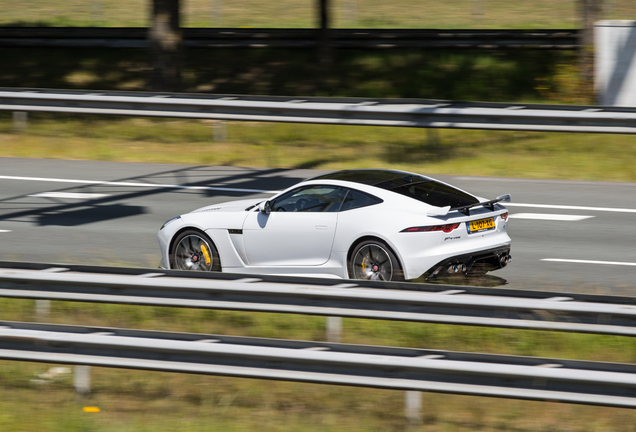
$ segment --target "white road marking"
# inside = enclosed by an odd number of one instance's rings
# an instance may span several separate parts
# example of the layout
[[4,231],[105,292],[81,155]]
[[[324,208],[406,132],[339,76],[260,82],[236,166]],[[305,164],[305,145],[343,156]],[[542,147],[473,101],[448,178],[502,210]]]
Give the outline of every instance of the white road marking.
[[594,264],[607,265],[628,266],[636,266],[636,263],[626,262],[620,262],[602,261],[586,260],[564,259],[547,258],[545,259],[541,259],[541,261],[554,262],[576,263],[585,264]]
[[12,232],[11,230],[0,230],[0,233],[7,233]]
[[512,218],[522,219],[537,220],[560,221],[579,221],[595,217],[593,216],[575,215],[553,214],[527,213],[517,213],[515,214],[510,214],[509,217]]
[[162,188],[175,189],[192,190],[241,192],[254,193],[269,193],[274,194],[280,192],[276,190],[267,190],[236,188],[200,186],[189,186],[162,184],[127,182],[115,182],[105,181],[85,180],[67,179],[30,177],[8,176],[0,176],[0,180],[38,181],[43,182],[52,182],[78,184],[85,184],[107,186],[141,187],[148,188]]
[[108,194],[83,193],[76,193],[54,192],[44,192],[29,195],[27,195],[31,197],[50,198],[73,199],[94,199],[109,196]]
[[556,205],[538,204],[511,203],[503,203],[507,207],[520,207],[537,208],[552,209],[575,210],[592,211],[611,212],[636,213],[636,209],[612,208],[595,207],[577,206]]
[[[218,191],[275,194],[282,191],[277,190],[269,190],[238,188],[224,187],[200,186],[188,186],[163,184],[125,182],[118,182],[87,180],[50,178],[10,176],[0,176],[0,180],[9,180],[32,181],[98,185],[107,186],[139,187],[152,188],[160,188],[190,190]],[[508,207],[521,207],[555,209],[593,211],[631,213],[636,213],[636,209],[611,208],[576,206],[537,204],[511,203],[504,203]]]

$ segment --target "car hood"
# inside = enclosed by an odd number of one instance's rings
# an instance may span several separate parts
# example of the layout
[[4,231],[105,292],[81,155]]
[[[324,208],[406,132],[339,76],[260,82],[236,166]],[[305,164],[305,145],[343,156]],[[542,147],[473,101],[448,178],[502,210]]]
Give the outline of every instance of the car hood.
[[191,213],[208,212],[240,212],[245,211],[248,207],[253,206],[264,200],[264,198],[258,198],[256,199],[248,199],[215,204],[203,207],[192,211]]

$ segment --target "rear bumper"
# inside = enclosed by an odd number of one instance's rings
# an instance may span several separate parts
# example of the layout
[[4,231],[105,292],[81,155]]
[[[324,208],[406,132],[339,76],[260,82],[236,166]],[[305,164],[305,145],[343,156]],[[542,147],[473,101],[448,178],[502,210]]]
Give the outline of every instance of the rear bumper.
[[495,270],[506,266],[506,263],[502,263],[502,257],[510,257],[510,245],[509,245],[453,256],[445,259],[433,266],[421,276],[427,280],[431,280],[437,277],[448,275],[448,268],[454,265],[463,265],[467,268],[463,273],[467,275],[477,275],[484,274],[489,271]]

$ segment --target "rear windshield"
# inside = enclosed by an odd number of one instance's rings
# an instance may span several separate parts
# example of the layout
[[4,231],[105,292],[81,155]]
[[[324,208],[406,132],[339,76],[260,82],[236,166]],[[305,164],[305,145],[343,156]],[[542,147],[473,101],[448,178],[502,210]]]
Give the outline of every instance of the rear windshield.
[[465,206],[475,204],[479,202],[476,198],[451,186],[428,179],[420,181],[411,182],[409,178],[398,178],[376,184],[374,186],[407,196],[430,205],[440,207],[451,206],[452,208]]
[[398,193],[412,198],[430,205],[440,207],[450,206],[454,208],[472,205],[479,202],[476,198],[451,186],[439,182],[430,178],[405,172],[392,170],[372,170],[345,170],[327,174],[316,177],[310,180],[326,179],[350,181],[369,185]]

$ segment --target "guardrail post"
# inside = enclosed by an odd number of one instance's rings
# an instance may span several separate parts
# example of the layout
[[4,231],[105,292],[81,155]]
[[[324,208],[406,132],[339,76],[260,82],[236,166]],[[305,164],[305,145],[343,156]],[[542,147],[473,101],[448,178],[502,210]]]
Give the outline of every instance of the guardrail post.
[[333,317],[329,316],[331,317],[327,317],[326,334],[328,342],[340,342],[341,338],[342,328],[342,317]]
[[35,300],[35,309],[36,319],[39,321],[47,321],[50,314],[50,304],[51,304],[50,300]]
[[439,133],[438,129],[434,128],[426,128],[426,151],[431,157],[436,159],[442,157],[442,151],[440,142]]
[[13,111],[13,127],[14,131],[21,132],[26,130],[28,125],[28,113],[24,111]]
[[213,141],[218,142],[223,142],[227,140],[227,133],[226,122],[221,120],[220,120],[213,122]]
[[90,392],[90,366],[80,365],[74,366],[74,388],[77,394],[83,397],[89,396]]
[[416,425],[421,423],[422,419],[422,414],[421,410],[422,400],[420,391],[406,391],[404,396],[405,400],[405,416],[409,423],[409,424]]

